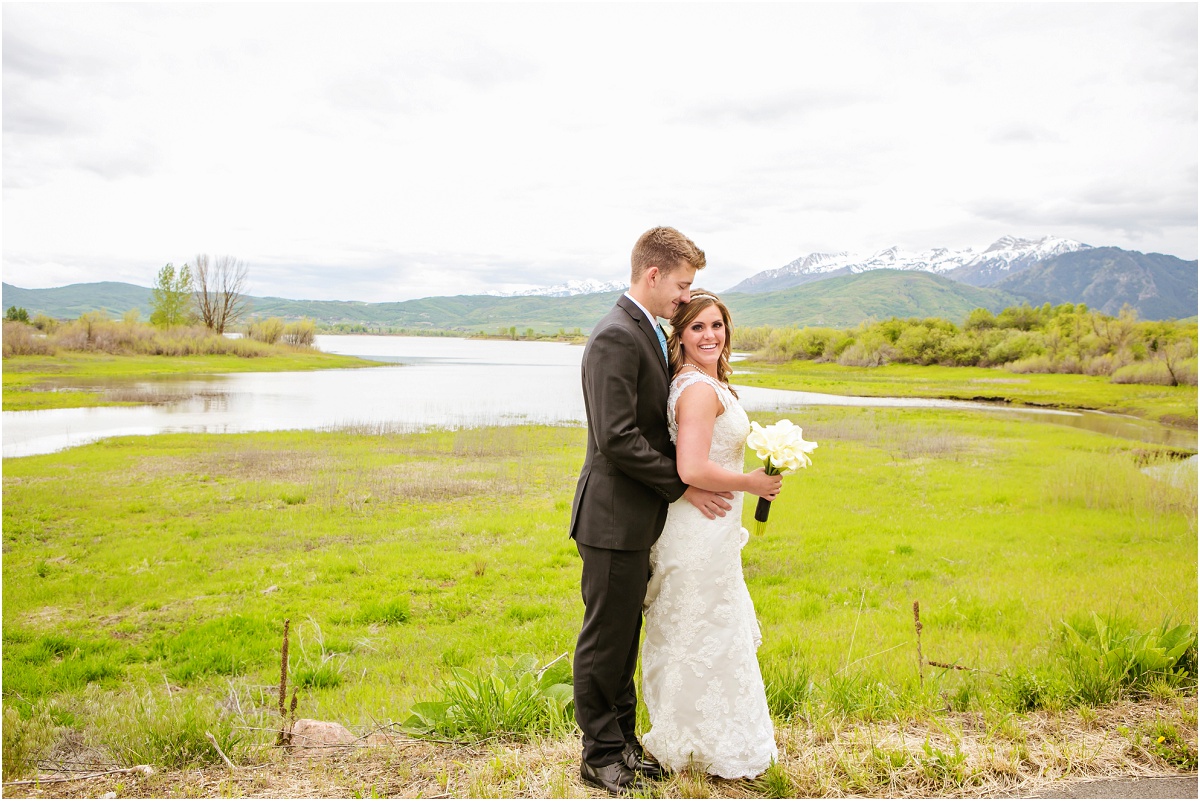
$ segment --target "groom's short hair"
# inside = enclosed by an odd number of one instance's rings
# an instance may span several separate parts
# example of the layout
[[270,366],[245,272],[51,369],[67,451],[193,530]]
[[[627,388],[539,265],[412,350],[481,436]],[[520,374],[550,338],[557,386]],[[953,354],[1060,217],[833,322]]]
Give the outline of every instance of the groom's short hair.
[[681,260],[698,270],[704,268],[706,264],[705,253],[696,246],[694,242],[674,228],[661,226],[650,229],[639,237],[632,252],[631,263],[631,280],[635,283],[650,266],[658,266],[661,273],[665,275],[673,271]]

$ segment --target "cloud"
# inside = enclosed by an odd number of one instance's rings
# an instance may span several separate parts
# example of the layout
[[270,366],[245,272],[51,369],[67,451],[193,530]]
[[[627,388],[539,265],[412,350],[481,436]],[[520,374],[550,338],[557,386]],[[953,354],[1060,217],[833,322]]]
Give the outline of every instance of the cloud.
[[1033,199],[989,198],[964,204],[971,213],[984,220],[998,224],[1005,230],[1020,230],[1024,227],[1085,227],[1127,236],[1142,236],[1160,233],[1167,229],[1195,226],[1197,213],[1194,179],[1190,193],[1183,187],[1171,191],[1162,187],[1119,183],[1089,185],[1073,194]]
[[82,154],[74,161],[75,165],[107,180],[119,180],[127,178],[149,176],[154,174],[159,163],[158,153],[152,143],[143,141],[121,146],[115,146],[109,150],[97,150]]
[[[347,300],[372,302],[399,301],[421,297],[466,294],[483,294],[498,287],[525,287],[554,285],[572,278],[593,277],[603,280],[616,280],[624,277],[623,271],[613,275],[597,275],[595,255],[580,253],[557,253],[532,259],[510,254],[418,251],[394,251],[356,257],[349,255],[343,260],[306,261],[299,259],[246,260],[249,276],[250,294],[279,296],[295,299]],[[329,280],[330,275],[337,275],[336,283]]]
[[61,55],[31,40],[21,33],[21,29],[13,24],[6,9],[4,15],[3,52],[3,69],[6,85],[9,78],[16,76],[45,80],[57,78],[63,74],[69,61]]
[[322,96],[335,108],[370,114],[410,116],[440,111],[461,101],[461,95],[485,95],[505,85],[519,83],[537,75],[540,70],[534,62],[514,52],[506,53],[486,43],[463,40],[450,49],[428,43],[404,48],[398,52],[388,51],[373,53],[355,62],[354,66],[327,80]]
[[1045,143],[1061,143],[1065,140],[1059,133],[1040,126],[1012,124],[1000,128],[994,131],[990,140],[995,143],[1021,146]]
[[569,278],[621,279],[636,234],[657,223],[677,225],[711,254],[713,287],[737,271],[777,267],[812,250],[864,250],[896,243],[915,248],[981,246],[1001,236],[1056,233],[1100,244],[1142,235],[1149,250],[1195,249],[1196,8],[1185,4],[850,5],[827,4],[691,5],[560,4],[439,6],[434,4],[77,4],[4,5],[5,274],[39,276],[12,261],[16,254],[47,271],[76,264],[94,280],[140,271],[143,284],[188,247],[223,247],[247,260],[256,294],[384,300],[558,283]]
[[69,111],[61,107],[48,106],[28,99],[22,91],[6,86],[4,91],[3,108],[3,129],[5,134],[18,134],[42,137],[78,136],[88,132],[88,126]]
[[863,93],[825,91],[817,89],[799,89],[791,91],[750,97],[740,96],[694,104],[674,116],[670,122],[685,124],[767,126],[787,124],[813,115],[826,114],[872,102],[873,98]]

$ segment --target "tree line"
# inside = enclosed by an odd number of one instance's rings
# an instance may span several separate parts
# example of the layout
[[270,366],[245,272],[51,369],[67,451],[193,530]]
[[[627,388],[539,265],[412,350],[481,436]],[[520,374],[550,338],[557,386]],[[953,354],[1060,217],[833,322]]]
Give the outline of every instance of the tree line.
[[13,306],[5,314],[3,355],[48,354],[58,349],[170,355],[229,353],[242,356],[266,356],[272,349],[260,346],[280,343],[307,348],[314,343],[315,323],[308,319],[287,323],[278,318],[248,321],[245,341],[228,339],[223,335],[247,316],[250,307],[246,289],[248,273],[245,263],[233,256],[196,255],[194,268],[186,263],[177,269],[170,262],[158,271],[152,290],[149,327],[139,322],[140,312],[133,308],[119,321],[110,320],[103,312],[87,312],[74,321],[61,322],[40,314],[31,319],[27,310]]
[[1114,383],[1142,383],[1172,385],[1197,385],[1197,325],[1195,321],[1141,321],[1128,305],[1116,316],[1107,315],[1080,304],[1047,304],[1037,308],[1026,304],[1006,308],[997,315],[983,308],[973,310],[961,326],[940,318],[870,320],[852,328],[796,327],[779,328],[768,326],[735,329],[732,346],[769,362],[783,362],[800,359],[872,367],[893,363],[957,366],[1001,367],[1015,373],[1072,373],[1109,377]]

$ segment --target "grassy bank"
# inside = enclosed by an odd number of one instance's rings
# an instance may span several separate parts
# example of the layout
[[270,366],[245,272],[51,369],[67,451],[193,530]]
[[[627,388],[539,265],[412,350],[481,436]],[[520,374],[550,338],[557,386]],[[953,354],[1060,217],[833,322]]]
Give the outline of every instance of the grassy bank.
[[[664,798],[851,797],[1050,797],[1045,793],[1063,794],[1075,781],[1114,777],[1163,777],[1163,762],[1149,750],[1168,726],[1182,733],[1180,741],[1195,751],[1195,697],[1175,701],[1120,704],[1101,710],[1073,710],[991,718],[977,713],[945,713],[927,721],[875,722],[844,720],[818,730],[799,722],[776,727],[781,761],[757,781],[725,780],[693,774],[678,774],[635,797]],[[224,765],[158,769],[150,777],[139,773],[102,776],[83,781],[5,786],[6,797],[115,797],[414,798],[578,798],[606,796],[579,781],[579,741],[574,737],[461,744],[434,743],[378,732],[367,746],[347,746],[294,758],[280,751],[256,754],[254,762],[229,771]]]
[[131,381],[237,372],[277,372],[372,366],[376,363],[353,357],[325,353],[307,348],[292,348],[284,346],[262,346],[271,354],[252,358],[228,354],[204,354],[181,356],[151,355],[115,355],[91,352],[63,352],[57,355],[26,355],[5,357],[3,364],[3,411],[141,404],[150,401],[175,400],[171,396],[154,393],[143,396],[127,388]]
[[[237,760],[258,762],[275,737],[281,623],[292,620],[290,680],[299,687],[298,716],[340,721],[362,732],[407,719],[413,703],[437,698],[453,667],[485,674],[500,660],[532,653],[543,663],[572,650],[581,615],[578,556],[564,533],[585,434],[578,428],[525,427],[393,435],[385,431],[291,432],[114,439],[57,454],[4,460],[4,778],[25,776],[56,759],[181,768],[217,760],[203,733],[210,730]],[[1005,759],[1017,759],[1037,715],[1097,716],[1109,703],[1137,697],[1163,706],[1163,743],[1186,742],[1160,754],[1143,743],[1151,729],[1127,731],[1159,771],[1195,764],[1194,644],[1188,679],[1152,671],[1135,683],[1107,676],[1094,662],[1094,611],[1112,625],[1112,642],[1171,623],[1196,624],[1196,479],[1176,487],[1141,472],[1160,459],[1152,447],[1044,424],[1001,420],[974,413],[826,408],[804,414],[805,435],[821,443],[812,469],[788,479],[765,536],[751,539],[742,557],[765,637],[760,657],[782,736],[793,750],[774,786],[758,785],[736,793],[897,791],[892,782],[942,769],[948,788],[974,787],[952,737],[867,766],[874,745],[841,743],[845,767],[812,785],[810,751],[860,725],[955,730],[954,715],[968,715],[1006,743]],[[493,780],[449,787],[457,767],[437,767],[443,791],[458,795],[517,794],[507,756],[490,755]],[[550,747],[563,753],[546,776],[545,794],[571,793],[575,740],[568,736]],[[924,658],[973,669],[918,668],[912,602],[921,602]],[[1075,641],[1063,621],[1092,639]],[[679,786],[665,791],[685,795],[704,789]],[[403,760],[394,769],[425,774]]]
[[1140,417],[1179,427],[1197,428],[1197,389],[1191,386],[1161,386],[1141,384],[1113,384],[1105,377],[1070,374],[1015,374],[1000,368],[928,366],[891,364],[875,367],[856,367],[802,360],[778,364],[749,360],[736,363],[734,382],[743,385],[852,396],[941,398],[992,401],[1068,409],[1091,409]]

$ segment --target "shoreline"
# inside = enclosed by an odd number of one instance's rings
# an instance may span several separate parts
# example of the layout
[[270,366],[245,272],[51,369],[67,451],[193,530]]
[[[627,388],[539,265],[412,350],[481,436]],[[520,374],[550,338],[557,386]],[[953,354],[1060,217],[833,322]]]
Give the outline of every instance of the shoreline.
[[736,363],[744,368],[735,372],[734,383],[745,386],[806,391],[854,397],[884,397],[958,400],[1010,406],[1016,411],[1021,407],[1092,412],[1125,416],[1179,430],[1197,431],[1197,388],[1189,386],[1172,387],[1140,384],[1114,384],[1102,378],[1073,374],[1035,373],[1013,373],[1000,368],[924,366],[896,364],[865,368],[798,360],[778,364],[752,359]]
[[4,412],[34,411],[50,409],[87,408],[149,405],[146,400],[107,399],[103,391],[54,387],[73,379],[90,384],[233,373],[262,372],[303,372],[328,369],[347,369],[383,366],[387,363],[313,350],[296,349],[261,357],[201,354],[184,356],[132,355],[80,352],[52,356],[38,355],[11,356],[4,359],[2,406]]

